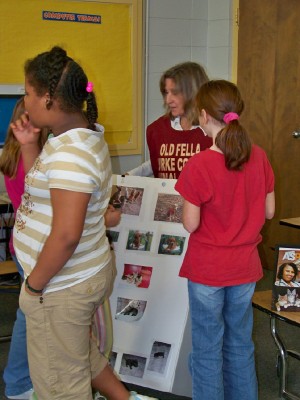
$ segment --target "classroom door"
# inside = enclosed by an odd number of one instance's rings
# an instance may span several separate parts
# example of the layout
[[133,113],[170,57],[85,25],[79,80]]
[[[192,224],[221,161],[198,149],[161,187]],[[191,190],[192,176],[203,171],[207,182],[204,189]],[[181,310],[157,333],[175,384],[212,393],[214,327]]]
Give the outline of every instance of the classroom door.
[[263,230],[263,244],[259,247],[263,265],[268,268],[273,269],[274,263],[274,251],[270,249],[277,244],[300,244],[300,230],[279,225],[280,218],[300,217],[300,139],[293,138],[293,131],[300,131],[300,0],[239,0],[239,10],[238,85],[241,90],[246,106],[242,120],[254,141],[265,149],[274,169],[276,181],[276,214],[273,220],[267,222]]

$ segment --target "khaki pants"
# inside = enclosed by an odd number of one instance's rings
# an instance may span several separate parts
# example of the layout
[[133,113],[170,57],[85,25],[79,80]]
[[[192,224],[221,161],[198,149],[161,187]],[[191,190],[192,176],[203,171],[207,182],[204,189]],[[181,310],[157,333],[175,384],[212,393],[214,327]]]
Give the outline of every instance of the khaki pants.
[[92,319],[96,309],[104,300],[110,288],[113,277],[113,271],[111,263],[94,276],[83,282],[69,288],[43,295],[42,297],[29,295],[24,289],[23,285],[20,296],[20,306],[26,317],[28,357],[31,379],[39,400],[87,400],[92,399],[91,380],[99,374],[107,364],[107,359],[100,354],[95,341],[91,340],[90,329]]

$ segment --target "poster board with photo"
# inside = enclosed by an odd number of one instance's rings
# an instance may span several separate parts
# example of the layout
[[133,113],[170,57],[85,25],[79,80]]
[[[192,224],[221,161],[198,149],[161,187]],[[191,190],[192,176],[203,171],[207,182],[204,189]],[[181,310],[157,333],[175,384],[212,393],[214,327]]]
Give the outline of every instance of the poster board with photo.
[[278,311],[296,311],[300,312],[300,246],[277,245],[276,250],[276,260],[274,273],[275,273],[274,283],[272,293],[272,309]]
[[[122,210],[122,217],[119,225],[108,230],[115,252],[117,272],[113,293],[110,297],[114,332],[114,343],[112,356],[110,362],[122,381],[167,392],[174,392],[174,382],[178,368],[185,371],[187,376],[181,376],[181,394],[190,395],[191,382],[188,370],[188,351],[182,349],[189,313],[188,303],[187,280],[178,276],[187,246],[189,236],[181,224],[183,200],[174,188],[176,180],[168,180],[130,176],[115,176],[111,200],[111,204]],[[189,388],[186,393],[184,387],[185,383]]]

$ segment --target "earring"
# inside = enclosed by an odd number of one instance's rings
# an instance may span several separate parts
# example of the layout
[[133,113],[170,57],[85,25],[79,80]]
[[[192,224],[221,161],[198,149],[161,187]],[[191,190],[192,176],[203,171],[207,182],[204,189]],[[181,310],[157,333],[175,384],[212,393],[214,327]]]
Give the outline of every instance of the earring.
[[50,109],[52,104],[52,100],[50,99],[46,99],[45,103],[46,105],[47,110],[49,110]]

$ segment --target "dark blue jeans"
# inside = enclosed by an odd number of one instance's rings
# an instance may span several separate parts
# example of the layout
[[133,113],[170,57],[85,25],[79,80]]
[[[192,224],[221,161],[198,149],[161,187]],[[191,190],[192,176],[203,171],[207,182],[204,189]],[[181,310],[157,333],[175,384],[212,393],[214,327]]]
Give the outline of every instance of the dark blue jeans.
[[199,284],[188,281],[190,307],[192,326],[192,353],[190,359],[190,369],[192,374],[193,390],[193,400],[258,400],[258,395],[254,356],[254,345],[252,340],[253,314],[251,301],[255,287],[255,283],[224,287],[213,287]]
[[[5,396],[14,396],[25,392],[32,388],[32,384],[29,372],[27,353],[26,334],[26,323],[25,316],[19,307],[16,314],[16,320],[14,324],[7,364],[4,371],[3,378],[5,385]],[[23,271],[20,265],[14,256],[14,260],[16,263],[20,274],[23,278]]]

